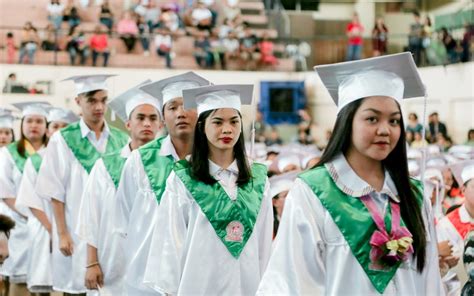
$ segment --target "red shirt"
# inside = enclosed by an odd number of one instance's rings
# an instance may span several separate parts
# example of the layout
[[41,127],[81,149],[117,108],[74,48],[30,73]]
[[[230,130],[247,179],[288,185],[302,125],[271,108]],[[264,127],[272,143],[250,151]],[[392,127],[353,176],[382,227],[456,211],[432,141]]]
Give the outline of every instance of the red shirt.
[[90,42],[90,46],[92,50],[95,50],[101,52],[107,50],[108,46],[108,38],[106,34],[102,34],[98,35],[95,34],[91,37]]
[[349,37],[349,44],[352,45],[362,45],[362,42],[363,40],[361,36],[364,29],[363,26],[357,23],[352,23],[352,22],[348,24],[346,30],[347,33],[354,31],[359,31],[358,36],[353,37]]

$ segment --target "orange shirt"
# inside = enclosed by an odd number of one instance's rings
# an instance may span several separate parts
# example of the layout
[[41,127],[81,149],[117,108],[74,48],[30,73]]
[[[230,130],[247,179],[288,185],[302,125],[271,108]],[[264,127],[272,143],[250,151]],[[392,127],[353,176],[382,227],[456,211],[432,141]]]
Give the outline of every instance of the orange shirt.
[[98,34],[100,35],[95,34],[91,37],[90,42],[90,46],[92,50],[99,51],[101,52],[107,50],[108,46],[108,38],[106,34]]

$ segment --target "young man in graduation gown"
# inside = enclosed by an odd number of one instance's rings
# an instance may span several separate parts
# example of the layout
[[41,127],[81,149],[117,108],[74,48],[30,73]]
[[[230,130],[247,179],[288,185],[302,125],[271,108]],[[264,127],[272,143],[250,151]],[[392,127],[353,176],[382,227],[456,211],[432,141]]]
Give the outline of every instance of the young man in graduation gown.
[[[467,235],[474,230],[474,160],[470,160],[453,165],[452,170],[457,181],[462,187],[462,191],[464,195],[464,203],[458,208],[451,212],[438,222],[436,228],[439,242],[447,240],[452,247],[453,257],[461,258],[464,251],[464,246]],[[457,266],[449,266],[449,260],[444,264],[451,268],[443,277],[443,283],[449,295],[459,295],[463,283],[461,283],[462,279],[468,279],[464,272],[463,263],[460,259]],[[441,266],[442,269],[447,267]]]
[[128,136],[124,133],[115,128],[108,126],[104,118],[108,93],[107,89],[106,80],[111,75],[89,75],[87,76],[77,76],[66,79],[74,81],[76,88],[76,96],[75,100],[81,109],[82,117],[80,121],[69,126],[54,134],[51,138],[37,178],[36,189],[38,196],[51,200],[54,216],[52,230],[53,289],[71,294],[85,293],[84,279],[86,268],[86,243],[78,238],[74,231],[77,225],[79,209],[84,188],[90,172],[97,159],[103,154],[110,153],[124,146],[128,141]]
[[122,237],[113,231],[113,222],[116,199],[115,200],[116,189],[119,184],[123,166],[132,151],[153,140],[163,125],[160,116],[160,105],[157,99],[139,90],[137,86],[120,95],[109,103],[110,107],[126,125],[131,134],[131,142],[118,151],[105,155],[97,161],[92,170],[84,190],[79,216],[79,222],[76,234],[87,243],[87,263],[86,267],[85,284],[88,289],[88,295],[100,294],[105,295],[121,295],[123,291],[123,279],[125,271],[125,253],[122,249],[121,241]]
[[160,102],[164,121],[169,135],[155,140],[133,152],[125,164],[117,194],[117,207],[115,219],[117,232],[125,236],[124,247],[127,251],[126,260],[126,267],[124,290],[124,295],[156,295],[155,291],[143,284],[143,270],[147,260],[155,221],[155,212],[165,188],[166,180],[171,171],[174,162],[185,157],[191,152],[194,129],[196,122],[196,111],[184,111],[183,106],[182,90],[211,84],[207,80],[189,71],[189,73],[175,76],[143,86],[140,89],[157,98]]

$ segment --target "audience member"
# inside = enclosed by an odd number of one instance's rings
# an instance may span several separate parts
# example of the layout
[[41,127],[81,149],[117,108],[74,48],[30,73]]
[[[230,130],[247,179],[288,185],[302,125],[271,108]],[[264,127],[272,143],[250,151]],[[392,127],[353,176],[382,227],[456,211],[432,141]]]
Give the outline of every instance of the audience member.
[[25,58],[27,58],[27,63],[34,64],[34,59],[37,48],[40,40],[37,31],[33,26],[31,22],[27,22],[23,28],[21,34],[20,52],[19,63],[21,64],[25,62]]
[[130,11],[126,11],[124,14],[122,19],[118,22],[117,27],[117,32],[120,36],[120,39],[122,39],[127,49],[127,52],[130,53],[134,48],[137,38],[139,32],[136,21],[133,17],[132,13]]
[[159,29],[156,34],[154,38],[154,42],[158,56],[166,58],[165,59],[167,68],[172,68],[172,48],[173,40],[171,34],[169,30],[163,29]]
[[15,41],[14,36],[12,32],[8,32],[6,38],[6,43],[5,45],[7,53],[7,63],[9,64],[13,64],[15,59],[16,49]]
[[268,32],[265,31],[262,37],[262,39],[259,43],[258,47],[260,52],[260,59],[259,64],[262,65],[269,65],[274,66],[278,64],[278,59],[275,57],[274,52],[274,43],[270,40]]
[[17,81],[17,78],[15,73],[10,73],[7,78],[4,85],[3,89],[3,93],[29,93],[29,90],[23,85]]
[[415,113],[410,113],[408,117],[408,123],[406,127],[406,131],[409,131],[413,133],[419,132],[421,133],[423,128],[422,124],[419,123],[417,114]]
[[108,29],[109,35],[112,30],[114,21],[113,20],[113,14],[111,8],[110,10],[109,0],[103,0],[105,1],[101,4],[99,18],[100,23],[104,25],[104,26]]
[[468,62],[472,60],[471,55],[471,46],[474,34],[474,24],[469,24],[467,23],[464,25],[465,31],[463,35],[463,38],[460,45],[462,50],[461,55],[461,59],[460,57],[461,62]]
[[198,0],[194,9],[192,9],[191,14],[191,19],[192,25],[200,30],[206,30],[210,32],[212,28],[213,19],[213,15],[211,11],[203,0]]
[[281,139],[277,129],[274,125],[273,127],[272,125],[271,130],[269,137],[266,139],[265,143],[267,146],[278,145],[282,145],[283,143],[282,139]]
[[240,40],[240,57],[243,61],[243,65],[247,70],[251,69],[255,69],[255,60],[258,47],[258,38],[253,32],[248,23],[244,23],[244,29],[243,36]]
[[45,29],[41,31],[40,32],[41,46],[42,50],[47,51],[51,51],[58,50],[57,41],[57,31],[52,23],[48,23]]
[[224,6],[222,10],[224,18],[229,20],[230,21],[235,25],[240,24],[242,21],[241,10],[238,5],[239,1],[240,0],[228,0],[224,1]]
[[465,143],[465,145],[474,146],[474,129],[470,129],[468,132],[467,139]]
[[420,148],[424,147],[429,144],[428,143],[424,138],[423,140],[422,133],[420,132],[414,132],[414,139],[412,142],[410,147],[416,149],[416,148]]
[[92,62],[93,66],[96,66],[98,56],[101,55],[103,56],[103,67],[107,67],[108,60],[110,53],[108,43],[108,37],[103,28],[102,25],[97,25],[93,34],[90,39],[90,48],[92,52]]
[[362,36],[364,29],[359,20],[358,14],[354,13],[351,23],[348,24],[346,30],[346,34],[348,38],[348,45],[346,59],[347,61],[358,60],[361,58],[361,54],[363,42]]
[[67,44],[66,48],[69,54],[70,60],[70,65],[75,65],[76,59],[78,55],[80,59],[80,65],[85,65],[87,57],[89,56],[89,50],[84,32],[77,27],[73,27],[68,36],[67,40]]
[[442,27],[441,30],[441,39],[446,49],[448,57],[449,63],[454,63],[458,62],[457,42],[456,41],[448,31],[446,27]]
[[198,33],[194,42],[194,56],[197,64],[202,68],[208,68],[212,67],[212,53],[211,51],[209,38],[207,32],[202,32]]
[[429,117],[428,119],[429,125],[429,139],[430,143],[435,143],[438,136],[438,134],[442,134],[446,139],[448,136],[447,129],[446,125],[442,122],[439,121],[439,116],[437,112],[433,112]]
[[145,22],[144,17],[139,15],[137,15],[137,25],[139,33],[140,40],[144,53],[143,51],[144,56],[149,56],[149,48],[150,44],[151,32],[152,31],[147,22]]
[[60,3],[60,0],[51,0],[51,1],[47,6],[48,16],[48,20],[54,24],[55,29],[60,29],[63,18],[63,15],[64,5]]
[[78,10],[74,2],[74,0],[68,0],[68,2],[66,6],[63,11],[63,14],[62,21],[67,21],[69,25],[70,29],[79,25],[81,21]]
[[414,18],[414,23],[410,25],[410,30],[408,40],[408,48],[410,52],[412,52],[414,59],[415,63],[419,66],[421,61],[422,41],[422,39],[423,25],[421,24],[419,11],[418,13],[416,10],[413,14]]
[[384,20],[382,17],[378,17],[372,31],[373,56],[378,56],[383,55],[387,53],[388,31],[387,27],[384,22]]

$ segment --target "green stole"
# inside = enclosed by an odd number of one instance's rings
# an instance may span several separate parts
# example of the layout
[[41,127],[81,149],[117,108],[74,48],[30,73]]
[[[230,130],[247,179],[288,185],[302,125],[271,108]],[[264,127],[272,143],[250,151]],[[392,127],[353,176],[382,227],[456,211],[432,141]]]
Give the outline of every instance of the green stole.
[[[99,153],[96,149],[90,142],[87,137],[82,137],[80,125],[80,121],[69,125],[66,127],[60,130],[60,132],[66,143],[73,153],[75,157],[80,163],[86,171],[89,174],[97,160],[101,157],[102,153]],[[114,127],[110,126],[110,134],[108,138],[105,154],[109,154],[123,147],[128,141],[128,136],[120,130]]]
[[36,172],[38,173],[42,162],[42,158],[40,154],[36,153],[32,155],[29,158],[31,161],[34,167]]
[[165,137],[160,138],[156,139],[151,142],[144,145],[138,149],[144,169],[149,181],[151,189],[154,191],[158,204],[160,202],[163,194],[165,190],[166,185],[166,181],[172,170],[174,163],[174,159],[171,155],[167,156],[161,156],[160,153],[162,143]]
[[253,164],[251,168],[252,172],[252,179],[244,185],[238,187],[238,195],[236,200],[232,201],[218,181],[210,186],[191,177],[190,164],[185,160],[176,163],[174,169],[176,174],[184,184],[211,224],[217,234],[223,243],[234,258],[238,259],[252,233],[259,213],[267,179],[267,170],[265,166],[261,164]]
[[[370,253],[371,247],[369,243],[372,235],[377,228],[368,210],[359,198],[355,198],[342,192],[337,186],[324,166],[320,166],[298,175],[312,190],[326,210],[327,210],[335,223],[343,235],[353,254],[367,275],[376,290],[382,294],[396,272],[401,263],[399,262],[393,266],[383,270],[374,270],[369,268],[370,262]],[[423,198],[421,182],[411,179],[411,184],[416,196],[420,203],[421,208]],[[391,229],[391,214],[390,207],[387,207],[386,214],[384,218],[387,231],[390,233]],[[403,218],[400,225],[404,226]]]
[[27,159],[31,156],[28,152],[25,151],[25,153],[27,156],[28,157],[23,157],[23,156],[19,154],[17,149],[18,141],[11,143],[8,145],[6,147],[13,159],[15,164],[19,171],[23,174],[24,167]]
[[116,151],[110,154],[107,154],[102,157],[103,162],[106,169],[114,184],[116,189],[117,189],[119,184],[124,165],[126,161],[127,158],[121,156],[121,150]]

